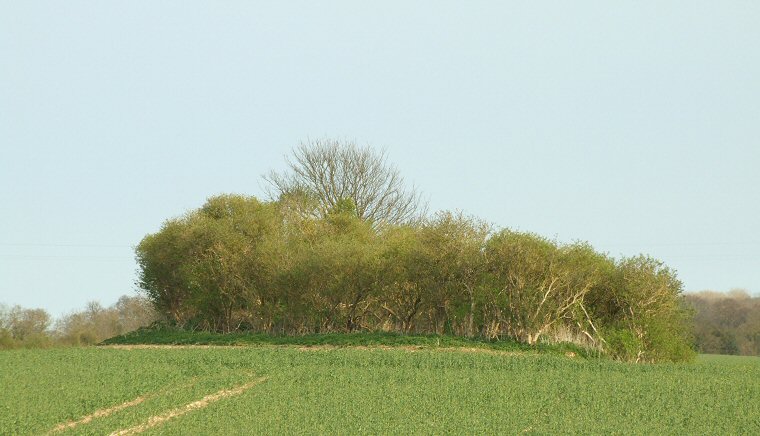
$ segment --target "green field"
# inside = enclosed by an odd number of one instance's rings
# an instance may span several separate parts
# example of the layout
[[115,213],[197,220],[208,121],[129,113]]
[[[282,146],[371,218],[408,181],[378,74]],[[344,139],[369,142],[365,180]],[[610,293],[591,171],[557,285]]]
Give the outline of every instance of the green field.
[[720,356],[701,356],[695,364],[628,364],[561,354],[485,349],[354,347],[300,347],[267,345],[231,347],[120,348],[104,347],[0,351],[0,434],[108,434],[122,429],[149,434],[308,434],[407,433],[596,434],[760,434],[760,359]]

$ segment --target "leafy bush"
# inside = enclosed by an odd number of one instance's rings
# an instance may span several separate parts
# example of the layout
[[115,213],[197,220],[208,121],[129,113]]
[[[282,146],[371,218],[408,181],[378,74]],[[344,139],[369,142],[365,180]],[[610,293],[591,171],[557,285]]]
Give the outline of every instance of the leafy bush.
[[630,329],[610,327],[604,330],[604,336],[606,343],[606,351],[612,358],[625,361],[633,361],[637,359],[639,352],[643,346],[642,342]]

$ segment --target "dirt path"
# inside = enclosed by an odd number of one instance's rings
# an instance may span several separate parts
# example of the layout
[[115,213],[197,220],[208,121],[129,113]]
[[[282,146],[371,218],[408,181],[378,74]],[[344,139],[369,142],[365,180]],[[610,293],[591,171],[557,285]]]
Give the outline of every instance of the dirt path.
[[[492,355],[507,356],[530,355],[534,353],[519,351],[510,351],[496,350],[487,348],[469,347],[430,347],[418,345],[400,345],[396,346],[388,345],[349,345],[345,346],[331,345],[272,345],[268,344],[260,345],[172,345],[150,344],[137,344],[135,345],[105,345],[100,347],[106,348],[128,350],[153,349],[201,349],[220,348],[218,349],[231,348],[237,349],[246,348],[277,348],[294,349],[306,352],[329,351],[344,349],[372,351],[377,350],[402,350],[412,353],[420,351],[454,352],[469,353],[480,353]],[[575,357],[575,353],[566,353],[566,357]]]
[[462,347],[430,347],[414,345],[400,345],[396,346],[388,345],[373,345],[369,346],[363,345],[272,345],[268,344],[258,345],[179,345],[157,344],[135,344],[133,345],[107,345],[99,346],[99,348],[105,348],[127,350],[156,349],[220,349],[265,348],[270,349],[274,348],[293,349],[300,351],[331,351],[343,349],[360,350],[370,351],[377,350],[401,350],[411,352],[423,351],[472,352],[481,352],[491,354],[508,355],[525,354],[521,352],[509,352],[482,348],[470,347],[466,348]]
[[343,346],[319,345],[317,346],[300,346],[295,348],[300,351],[329,351],[341,349],[363,350],[367,351],[382,350],[402,350],[412,353],[420,351],[452,352],[471,353],[482,353],[486,354],[507,356],[520,355],[525,355],[525,352],[495,350],[486,348],[468,347],[430,347],[409,345],[391,346],[384,345],[368,346]]
[[112,345],[101,345],[97,348],[121,349],[125,350],[146,349],[203,349],[226,348],[242,348],[246,345],[187,345],[161,344],[145,344],[123,345],[116,344]]

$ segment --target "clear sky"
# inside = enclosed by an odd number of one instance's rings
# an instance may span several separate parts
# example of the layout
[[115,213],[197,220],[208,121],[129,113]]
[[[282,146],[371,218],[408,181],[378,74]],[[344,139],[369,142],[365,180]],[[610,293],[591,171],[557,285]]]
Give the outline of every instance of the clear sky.
[[428,197],[431,210],[460,209],[501,226],[532,231],[564,241],[585,240],[614,256],[649,253],[676,269],[687,290],[744,288],[760,292],[760,1],[667,2],[413,1],[356,2],[34,1],[0,1],[0,302],[47,309],[56,316],[83,307],[90,299],[111,305],[120,295],[135,293],[133,246],[165,220],[201,205],[208,196],[226,192],[263,196],[261,174],[284,167],[283,154],[308,137],[349,138],[387,150],[390,160]]

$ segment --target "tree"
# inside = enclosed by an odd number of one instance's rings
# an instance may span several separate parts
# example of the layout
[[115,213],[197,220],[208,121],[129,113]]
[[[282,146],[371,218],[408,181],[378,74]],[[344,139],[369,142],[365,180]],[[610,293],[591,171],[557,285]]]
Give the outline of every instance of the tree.
[[[490,226],[486,223],[459,213],[441,212],[419,226],[393,226],[383,232],[384,246],[382,253],[382,309],[389,317],[390,321],[404,332],[410,332],[415,330],[454,333],[469,336],[476,335],[476,314],[478,294],[481,288],[484,265],[482,251]],[[421,318],[427,318],[428,324],[420,327]]]
[[448,321],[450,331],[457,325],[460,333],[466,336],[475,336],[475,321],[478,299],[478,292],[481,288],[483,276],[485,272],[485,264],[482,252],[491,229],[490,224],[460,213],[440,212],[431,219],[426,220],[421,230],[422,243],[425,248],[430,265],[426,272],[429,279],[433,279],[431,296],[438,311]]
[[686,295],[686,299],[695,313],[695,342],[698,350],[703,353],[716,354],[727,354],[760,355],[760,297],[751,297],[746,290],[734,289],[726,293],[722,293],[711,291],[704,291]]
[[380,255],[381,263],[380,270],[382,299],[378,316],[381,328],[398,330],[405,333],[411,332],[415,324],[415,319],[423,309],[430,285],[426,271],[429,263],[427,253],[422,244],[419,227],[413,226],[392,226],[383,233],[383,247]]
[[388,163],[385,152],[377,152],[369,147],[360,147],[355,142],[329,139],[306,141],[294,149],[291,157],[286,158],[288,169],[283,173],[272,172],[264,178],[270,183],[270,196],[280,199],[313,198],[315,202],[297,201],[301,205],[312,205],[314,209],[305,212],[324,217],[347,199],[352,200],[358,217],[374,226],[405,223],[423,216],[426,209],[418,192],[413,188],[406,187],[398,170]]
[[377,235],[368,223],[359,219],[349,201],[336,206],[325,219],[317,223],[318,232],[301,248],[296,267],[291,272],[291,295],[298,293],[301,301],[307,303],[302,308],[313,314],[311,322],[299,327],[307,330],[330,331],[336,330],[353,331],[364,327],[372,297],[377,288],[378,265],[379,263]]
[[555,242],[532,234],[514,232],[509,230],[503,230],[492,237],[488,242],[486,253],[489,263],[489,269],[494,279],[493,291],[499,298],[494,302],[497,306],[505,304],[499,316],[508,335],[530,344],[536,343],[541,335],[571,306],[564,301],[556,301],[558,286],[561,278],[558,268],[558,249]]
[[52,320],[51,316],[44,309],[28,309],[17,306],[10,308],[0,305],[0,349],[5,348],[13,348],[18,346],[31,347],[42,347],[50,345],[51,342],[49,334],[49,330]]
[[271,269],[263,265],[270,260],[260,255],[261,247],[268,246],[269,240],[279,238],[278,230],[282,223],[276,204],[260,202],[252,197],[233,195],[219,195],[208,199],[204,206],[179,219],[167,221],[159,232],[146,236],[136,248],[137,259],[141,269],[138,285],[157,310],[179,325],[191,323],[198,327],[226,332],[236,329],[243,323],[251,323],[261,319],[262,291],[272,282]]
[[159,232],[145,236],[136,248],[136,258],[139,268],[137,285],[157,311],[178,324],[182,324],[191,316],[187,303],[190,297],[189,288],[186,271],[186,265],[192,261],[193,243],[190,233],[193,226],[193,219],[191,214],[184,217],[165,221]]
[[113,308],[118,312],[119,326],[118,334],[122,334],[128,332],[136,330],[141,327],[149,325],[158,319],[158,315],[148,300],[142,297],[136,296],[131,296],[123,295],[117,302]]
[[507,334],[530,344],[536,343],[542,336],[559,327],[578,330],[595,342],[596,327],[584,303],[586,297],[599,282],[609,261],[606,257],[595,252],[588,244],[578,243],[567,245],[560,245],[554,241],[532,234],[503,230],[488,241],[485,252],[493,282],[491,300],[504,324]]
[[682,283],[676,278],[676,273],[662,262],[649,256],[640,255],[621,259],[617,264],[617,276],[615,285],[611,287],[606,306],[612,308],[607,314],[608,318],[606,323],[611,331],[617,330],[626,340],[618,341],[626,353],[621,355],[619,350],[615,350],[615,343],[609,343],[609,353],[628,360],[643,361],[670,361],[689,360],[693,353],[690,347],[692,331],[692,317],[682,296]]

